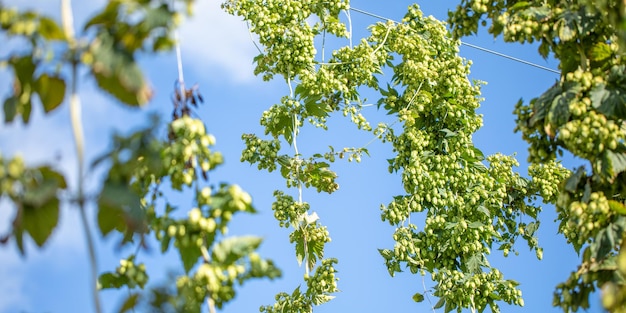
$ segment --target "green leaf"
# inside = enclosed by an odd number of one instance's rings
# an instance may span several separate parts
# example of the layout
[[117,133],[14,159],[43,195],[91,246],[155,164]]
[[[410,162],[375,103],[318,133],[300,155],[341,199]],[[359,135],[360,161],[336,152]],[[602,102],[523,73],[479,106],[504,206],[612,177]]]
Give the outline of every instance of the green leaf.
[[415,293],[412,297],[413,300],[418,303],[424,301],[424,295],[420,293]]
[[58,77],[50,76],[46,74],[42,74],[37,80],[35,84],[36,90],[41,100],[45,112],[48,113],[58,107],[63,101],[65,97],[66,85],[64,80]]
[[121,1],[109,1],[105,9],[99,12],[100,13],[89,20],[85,25],[84,29],[86,30],[91,27],[97,25],[112,26],[118,19],[118,12],[119,8],[122,3]]
[[155,39],[152,47],[153,51],[170,51],[175,46],[176,42],[170,38],[165,36],[160,36]]
[[63,31],[59,25],[53,20],[47,17],[42,17],[39,19],[38,34],[47,40],[64,40],[65,36]]
[[437,302],[433,308],[433,309],[437,309],[442,308],[445,304],[446,303],[445,298],[440,298],[438,302]]
[[128,277],[115,273],[108,272],[101,274],[98,278],[99,289],[118,289],[124,286],[128,283]]
[[471,223],[467,226],[470,228],[480,228],[485,226],[486,225],[480,222],[476,221]]
[[143,20],[141,26],[146,29],[151,30],[168,26],[172,20],[172,13],[168,7],[169,6],[164,4],[157,7],[150,8],[146,10],[144,22]]
[[584,167],[579,167],[576,172],[573,172],[570,176],[570,177],[566,179],[565,184],[565,190],[571,193],[575,193],[578,189],[578,186],[581,180],[585,175],[585,171]]
[[388,249],[378,249],[378,250],[382,257],[386,260],[391,260],[393,257],[393,251],[392,251]]
[[124,313],[130,311],[134,311],[134,310],[137,306],[139,303],[139,294],[135,293],[131,295],[130,295],[124,302],[120,309],[119,308],[118,313]]
[[609,86],[602,84],[597,84],[590,92],[590,98],[592,102],[592,106],[601,113],[610,118],[625,119],[626,117],[626,89],[619,86]]
[[524,9],[530,6],[530,3],[526,1],[521,1],[517,2],[508,9],[511,11],[515,11],[519,10]]
[[[307,99],[307,101],[305,104],[305,108],[307,113],[312,116],[323,118],[323,117],[327,117],[330,110],[330,108],[326,105],[319,103],[314,102],[318,100],[322,96],[317,96],[319,97],[310,97],[314,99]],[[310,100],[315,100],[313,101]]]
[[161,241],[161,253],[165,253],[169,249],[170,243],[172,238],[166,233],[162,238]]
[[468,259],[466,263],[467,271],[470,273],[480,273],[482,272],[481,267],[485,265],[483,253],[476,253],[471,256]]
[[8,97],[5,101],[3,105],[4,113],[5,117],[4,119],[5,123],[9,123],[13,121],[17,115],[17,111],[19,103],[17,98],[15,97]]
[[323,294],[317,294],[313,296],[312,301],[314,305],[320,305],[327,302],[328,302],[336,297],[335,296]]
[[59,201],[56,197],[47,201],[42,205],[37,207],[24,204],[22,215],[22,228],[27,231],[40,248],[45,243],[58,223],[59,215]]
[[450,130],[446,128],[439,130],[444,133],[445,133],[445,137],[447,138],[456,136],[459,133]]
[[602,161],[602,166],[601,170],[603,175],[611,181],[615,180],[615,177],[626,170],[626,153],[622,152],[617,152],[610,150],[605,150],[603,154]]
[[528,122],[529,126],[532,127],[538,123],[542,123],[549,111],[557,95],[561,94],[563,90],[561,86],[557,83],[556,83],[539,97],[531,101],[531,106],[533,110],[533,113]]
[[612,53],[611,49],[609,45],[603,42],[598,42],[591,48],[590,52],[590,56],[589,56],[592,61],[602,61],[610,57],[611,57]]
[[529,16],[533,16],[533,20],[538,21],[542,21],[552,13],[552,8],[551,8],[547,6],[541,6],[539,7],[532,7],[525,9],[522,13],[521,11],[521,15]]
[[447,222],[445,225],[445,229],[448,230],[453,228],[457,226],[459,224],[456,222]]
[[179,245],[178,249],[185,272],[185,273],[189,273],[189,272],[198,261],[201,258],[202,254],[199,248],[195,245],[185,246]]
[[547,40],[542,40],[542,41],[538,49],[539,54],[546,60],[550,52],[550,45],[549,45]]
[[134,231],[145,231],[145,218],[143,210],[141,208],[140,197],[125,184],[117,184],[106,181],[100,194],[98,202],[99,207],[98,216],[98,224],[103,237],[112,231],[116,229],[121,232],[125,230]]
[[104,236],[108,235],[111,231],[116,230],[123,232],[125,228],[124,214],[123,211],[119,208],[102,205],[99,206],[97,217],[98,226],[103,237]]
[[569,41],[573,39],[576,35],[576,31],[577,27],[580,17],[577,12],[566,10],[561,14],[561,18],[556,22],[556,26],[558,30],[559,40],[563,42]]
[[32,109],[31,100],[33,89],[33,77],[36,67],[32,54],[20,57],[11,57],[8,64],[13,67],[15,78],[13,85],[14,94],[4,102],[5,122],[12,122],[17,115],[21,115],[24,123],[28,123]]
[[535,222],[531,222],[526,225],[525,230],[526,235],[531,236],[533,236],[536,231],[538,230],[540,223],[539,221]]
[[491,212],[483,205],[479,205],[477,208],[478,211],[486,215],[487,217],[491,217]]
[[296,290],[295,288],[291,295],[292,298],[297,298],[301,296],[302,294],[300,290],[300,286],[298,286],[297,288],[296,286]]
[[[299,228],[292,233],[293,237],[290,236],[290,241],[295,241],[296,244],[295,247],[296,258],[299,266],[301,266],[306,256],[305,248],[304,239],[302,235],[302,232]],[[293,238],[294,240],[291,239]]]
[[212,256],[214,261],[223,266],[227,266],[233,264],[240,259],[256,250],[261,243],[263,239],[253,236],[242,236],[240,237],[232,237],[224,239],[215,246],[212,251]]
[[601,229],[596,236],[594,241],[589,244],[590,251],[591,257],[599,260],[604,258],[609,253],[613,250],[616,245],[616,239],[619,235],[614,232],[614,228],[612,223],[609,227]]
[[152,91],[144,78],[143,74],[134,59],[132,52],[123,50],[114,45],[114,40],[110,35],[101,32],[96,40],[95,39],[89,49],[94,61],[91,65],[91,71],[95,78],[99,87],[109,93],[122,102],[131,106],[135,106],[144,104],[150,100],[152,96]]
[[[569,88],[565,89],[564,92],[555,96],[549,109],[545,123],[550,125],[550,129],[553,131],[557,129],[564,124],[569,120],[570,116],[569,104],[575,99],[580,88],[575,85],[573,86],[568,86]],[[549,136],[554,137],[556,134],[546,131]]]
[[609,205],[610,209],[620,214],[625,215],[626,215],[626,206],[621,202],[614,200],[608,200]]

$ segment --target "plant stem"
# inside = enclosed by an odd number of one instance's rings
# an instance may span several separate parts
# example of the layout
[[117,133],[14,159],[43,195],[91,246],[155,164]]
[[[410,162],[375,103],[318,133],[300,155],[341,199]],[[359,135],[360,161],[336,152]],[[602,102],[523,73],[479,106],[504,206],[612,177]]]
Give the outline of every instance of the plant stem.
[[91,272],[93,299],[96,313],[102,312],[97,285],[97,262],[93,238],[92,238],[85,208],[84,181],[84,135],[81,118],[81,106],[77,88],[78,81],[76,53],[77,46],[73,26],[73,14],[71,4],[71,0],[61,0],[61,7],[62,24],[69,48],[72,53],[72,71],[70,97],[69,105],[71,122],[76,151],[78,167],[77,198],[81,219],[84,228],[88,249],[91,268]]

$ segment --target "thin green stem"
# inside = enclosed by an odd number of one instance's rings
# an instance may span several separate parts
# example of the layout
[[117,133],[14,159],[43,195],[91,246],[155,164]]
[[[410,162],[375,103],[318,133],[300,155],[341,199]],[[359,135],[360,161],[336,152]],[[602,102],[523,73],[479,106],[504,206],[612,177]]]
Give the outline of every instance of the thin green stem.
[[429,303],[430,307],[431,305],[431,311],[432,309],[433,313],[437,313],[436,312],[429,296],[429,292],[426,287],[425,281],[425,277],[423,275],[422,278],[422,284],[424,289],[424,293],[426,298]]
[[73,14],[71,4],[71,0],[61,0],[61,13],[64,33],[68,42],[69,49],[72,53],[72,77],[70,95],[70,116],[77,157],[78,169],[78,191],[77,200],[81,218],[86,238],[91,268],[92,290],[93,299],[96,313],[101,313],[102,311],[97,285],[97,261],[94,241],[91,234],[86,211],[86,203],[84,191],[84,133],[81,118],[81,105],[77,87],[78,81],[78,63],[76,56],[77,45],[74,32],[73,23]]

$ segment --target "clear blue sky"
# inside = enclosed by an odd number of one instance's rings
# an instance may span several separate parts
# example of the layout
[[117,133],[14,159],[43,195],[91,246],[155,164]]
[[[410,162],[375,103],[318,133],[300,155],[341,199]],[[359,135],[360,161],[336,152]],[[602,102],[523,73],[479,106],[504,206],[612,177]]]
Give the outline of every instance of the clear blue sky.
[[[236,300],[224,308],[223,312],[258,312],[259,306],[273,303],[274,295],[281,291],[291,292],[302,281],[303,269],[298,267],[287,230],[279,228],[270,208],[273,190],[286,188],[278,173],[261,172],[238,161],[244,145],[240,139],[242,133],[263,133],[258,122],[262,112],[289,91],[281,80],[267,83],[252,75],[252,58],[256,52],[243,22],[220,12],[216,1],[199,1],[195,18],[184,26],[181,37],[187,85],[198,83],[206,102],[197,112],[217,139],[217,147],[225,156],[226,164],[210,176],[213,182],[222,181],[239,184],[250,193],[259,212],[256,216],[236,216],[230,234],[255,234],[265,239],[260,251],[262,255],[272,258],[283,271],[283,278],[274,282],[254,281],[239,289]],[[380,221],[379,206],[402,192],[399,175],[388,174],[386,159],[391,156],[391,147],[376,142],[369,147],[373,158],[364,158],[361,164],[337,162],[334,168],[338,173],[340,190],[330,196],[306,189],[303,197],[319,215],[323,224],[328,226],[333,241],[327,245],[326,256],[338,258],[339,293],[336,299],[315,309],[315,312],[431,312],[428,300],[416,305],[410,298],[416,292],[424,292],[422,276],[405,273],[390,278],[377,248],[391,248],[393,228]],[[27,258],[20,258],[14,245],[0,247],[0,313],[24,312],[92,312],[87,259],[82,231],[75,208],[63,207],[60,228],[42,251],[29,246]],[[528,100],[539,95],[557,79],[558,75],[462,46],[460,55],[473,61],[471,78],[486,81],[483,91],[484,101],[480,110],[484,115],[484,126],[475,137],[476,145],[487,154],[498,152],[509,154],[517,153],[520,173],[526,173],[526,145],[519,134],[514,134],[513,106],[520,97]],[[520,282],[526,306],[522,308],[502,305],[502,312],[561,312],[551,306],[553,288],[575,269],[580,259],[557,232],[554,208],[546,206],[541,216],[540,243],[544,248],[544,260],[539,262],[523,243],[517,246],[521,255],[504,258],[495,253],[489,260],[509,278]],[[93,157],[106,150],[113,131],[127,132],[146,123],[147,112],[156,111],[167,119],[171,109],[170,96],[177,74],[174,54],[141,59],[156,91],[156,98],[147,108],[139,110],[127,109],[99,91],[87,80],[81,83],[88,156]],[[52,162],[73,178],[76,174],[67,108],[65,104],[61,109],[45,117],[37,106],[30,125],[0,125],[0,151],[6,156],[20,151],[30,163]],[[328,145],[358,147],[370,141],[371,135],[361,132],[341,118],[331,121],[329,132],[305,128],[297,142],[304,152],[325,149]],[[483,31],[479,36],[465,38],[464,41],[556,69],[556,62],[543,60],[536,52],[536,47],[506,44]],[[375,1],[353,0],[351,6],[399,21],[410,1]],[[152,282],[160,282],[167,270],[180,268],[180,262],[176,254],[162,256],[156,253],[141,253],[139,260],[153,270]],[[112,270],[129,251],[115,249],[113,238],[98,241],[99,270]],[[425,14],[444,19],[458,1],[426,1],[421,7]],[[58,17],[58,1],[33,0],[29,2],[13,0],[6,4],[33,7]],[[352,11],[355,42],[367,33],[366,26],[378,20]],[[82,21],[105,1],[75,1],[77,21]],[[8,229],[13,211],[6,201],[0,201],[0,235]],[[106,311],[113,312],[126,292],[103,292]],[[372,105],[365,112],[372,125],[389,119]],[[5,96],[10,89],[10,76],[0,70],[0,95]],[[180,200],[182,211],[191,205],[191,194],[173,195],[168,198]],[[602,312],[598,294],[594,294],[589,312]],[[0,47],[0,56],[5,56],[10,49],[20,49],[19,41]],[[95,191],[98,176],[97,172],[90,176],[90,189]],[[579,163],[568,159],[565,164],[570,169]],[[425,284],[428,289],[432,284],[426,278]]]

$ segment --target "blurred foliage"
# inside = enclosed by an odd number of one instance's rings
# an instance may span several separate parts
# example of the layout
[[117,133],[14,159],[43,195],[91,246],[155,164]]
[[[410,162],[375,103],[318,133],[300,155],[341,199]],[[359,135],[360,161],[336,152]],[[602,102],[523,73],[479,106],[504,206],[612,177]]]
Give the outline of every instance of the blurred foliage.
[[[215,140],[201,120],[190,117],[191,113],[203,100],[196,87],[186,90],[179,81],[173,102],[173,111],[166,138],[159,136],[160,120],[155,117],[149,127],[127,135],[115,134],[110,151],[92,161],[91,172],[103,168],[106,173],[96,195],[74,199],[73,192],[62,192],[67,187],[64,175],[46,166],[29,168],[19,156],[10,159],[0,158],[0,197],[9,199],[15,211],[11,232],[0,236],[2,245],[14,239],[21,254],[25,253],[24,234],[28,234],[39,248],[45,244],[58,224],[61,203],[78,204],[94,201],[97,206],[97,226],[103,238],[115,234],[121,238],[120,245],[137,245],[136,252],[121,260],[115,271],[101,273],[98,283],[99,289],[148,288],[152,291],[130,293],[118,312],[126,312],[142,306],[173,305],[177,312],[198,312],[208,299],[210,306],[220,308],[235,297],[235,287],[251,279],[280,277],[281,273],[271,260],[261,258],[256,251],[263,240],[253,236],[227,237],[228,225],[235,213],[255,213],[250,196],[236,185],[222,183],[217,186],[208,184],[208,173],[223,162],[221,154],[212,150]],[[137,62],[140,53],[154,54],[163,51],[170,51],[175,45],[174,32],[182,17],[192,13],[193,1],[110,0],[105,7],[86,22],[81,39],[68,41],[57,21],[33,11],[23,12],[0,4],[0,28],[11,40],[24,39],[31,48],[11,51],[0,60],[0,65],[7,67],[14,73],[13,88],[4,101],[5,122],[10,123],[20,116],[25,124],[29,123],[34,95],[38,96],[45,113],[53,112],[65,101],[67,85],[77,86],[77,69],[84,67],[102,90],[129,106],[144,105],[151,99],[153,91]],[[163,255],[173,246],[181,258],[181,273],[176,279],[175,287],[164,294],[162,286],[150,287],[148,271],[144,263],[136,263],[143,248],[147,248],[149,240],[159,242]],[[188,215],[174,214],[177,204],[169,202],[164,193],[178,192],[193,192],[196,206],[188,209]],[[69,69],[73,78],[65,79]]]

